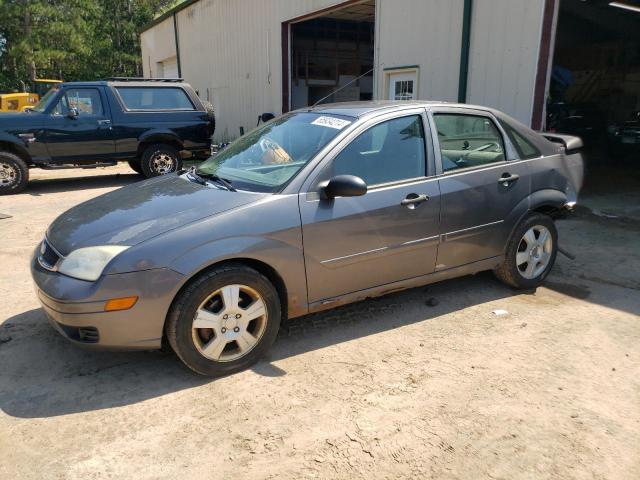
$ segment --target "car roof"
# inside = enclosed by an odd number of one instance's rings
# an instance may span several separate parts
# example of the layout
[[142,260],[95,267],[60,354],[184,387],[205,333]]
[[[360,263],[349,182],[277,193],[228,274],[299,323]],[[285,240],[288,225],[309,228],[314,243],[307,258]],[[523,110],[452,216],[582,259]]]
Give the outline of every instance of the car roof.
[[494,112],[491,108],[481,106],[441,101],[425,100],[426,101],[402,100],[377,100],[375,101],[347,102],[343,103],[322,104],[315,106],[302,108],[295,111],[298,112],[309,112],[348,116],[360,118],[371,114],[382,113],[389,111],[408,109],[418,107],[425,107],[444,106],[454,108],[458,108],[473,109],[488,112]]

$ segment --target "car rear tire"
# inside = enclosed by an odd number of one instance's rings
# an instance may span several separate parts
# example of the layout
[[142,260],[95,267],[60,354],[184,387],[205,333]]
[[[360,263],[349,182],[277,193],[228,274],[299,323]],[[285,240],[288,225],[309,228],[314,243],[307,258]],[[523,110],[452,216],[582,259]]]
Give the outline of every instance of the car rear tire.
[[15,154],[8,152],[0,152],[0,195],[7,195],[19,193],[25,189],[29,180],[29,170],[25,161]]
[[144,150],[141,160],[141,165],[142,173],[148,178],[175,172],[182,168],[182,160],[179,151],[174,146],[167,144],[152,144]]
[[219,376],[231,374],[245,369],[260,359],[276,339],[281,319],[280,299],[276,290],[269,280],[257,271],[241,264],[228,264],[214,269],[196,278],[176,299],[169,313],[166,326],[166,336],[172,348],[185,365],[198,374],[209,376]]
[[558,233],[554,222],[548,215],[533,213],[523,219],[514,231],[506,247],[505,258],[502,263],[495,271],[496,276],[503,282],[512,287],[519,289],[531,289],[540,286],[553,267],[557,255],[558,245]]
[[129,167],[135,171],[135,172],[139,174],[143,174],[143,171],[141,165],[141,160],[137,159],[139,160],[134,160],[128,161]]

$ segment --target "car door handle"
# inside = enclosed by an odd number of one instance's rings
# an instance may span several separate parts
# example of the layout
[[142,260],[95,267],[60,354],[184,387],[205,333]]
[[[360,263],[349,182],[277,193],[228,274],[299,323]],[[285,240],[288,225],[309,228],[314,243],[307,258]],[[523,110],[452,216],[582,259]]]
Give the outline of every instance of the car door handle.
[[406,206],[410,208],[414,208],[421,203],[429,200],[429,196],[423,194],[417,195],[419,194],[411,193],[406,198],[401,201],[401,206]]
[[35,135],[32,133],[21,133],[23,134],[18,134],[19,137],[25,141],[25,142],[30,143],[34,142],[36,139]]
[[499,179],[498,177],[498,182],[505,186],[507,186],[512,182],[516,181],[520,178],[518,174],[514,174],[504,173]]
[[101,126],[110,126],[111,124],[111,120],[105,119],[103,120],[98,120],[98,125]]

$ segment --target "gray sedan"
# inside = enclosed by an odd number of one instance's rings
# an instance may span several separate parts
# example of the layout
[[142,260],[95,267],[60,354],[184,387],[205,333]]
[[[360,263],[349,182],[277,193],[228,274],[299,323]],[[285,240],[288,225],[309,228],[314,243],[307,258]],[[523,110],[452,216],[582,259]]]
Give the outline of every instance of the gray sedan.
[[188,367],[203,375],[222,375],[244,369],[262,356],[276,337],[281,321],[395,291],[490,269],[510,287],[530,289],[540,285],[552,268],[559,245],[553,218],[576,202],[583,175],[580,138],[556,135],[546,138],[496,110],[482,107],[432,102],[371,102],[320,106],[286,114],[245,135],[197,168],[122,188],[72,208],[54,221],[32,259],[32,272],[38,296],[52,325],[72,342],[93,347],[128,349],[159,349],[165,340]]

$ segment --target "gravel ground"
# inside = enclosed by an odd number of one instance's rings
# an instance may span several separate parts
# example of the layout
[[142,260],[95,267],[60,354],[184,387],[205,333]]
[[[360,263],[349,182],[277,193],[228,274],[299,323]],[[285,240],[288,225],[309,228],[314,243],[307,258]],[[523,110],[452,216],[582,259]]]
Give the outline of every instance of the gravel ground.
[[248,371],[213,381],[189,373],[171,354],[90,352],[70,346],[48,326],[33,294],[28,268],[29,257],[50,222],[68,207],[141,178],[123,166],[92,171],[34,172],[32,186],[22,195],[0,198],[0,213],[13,216],[0,222],[0,478],[55,479],[120,478],[359,478],[640,479],[640,221],[623,217],[610,218],[581,210],[573,218],[559,223],[561,244],[578,256],[574,263],[561,256],[545,287],[526,293],[512,291],[485,274],[415,289],[296,320],[284,327],[269,357]]

